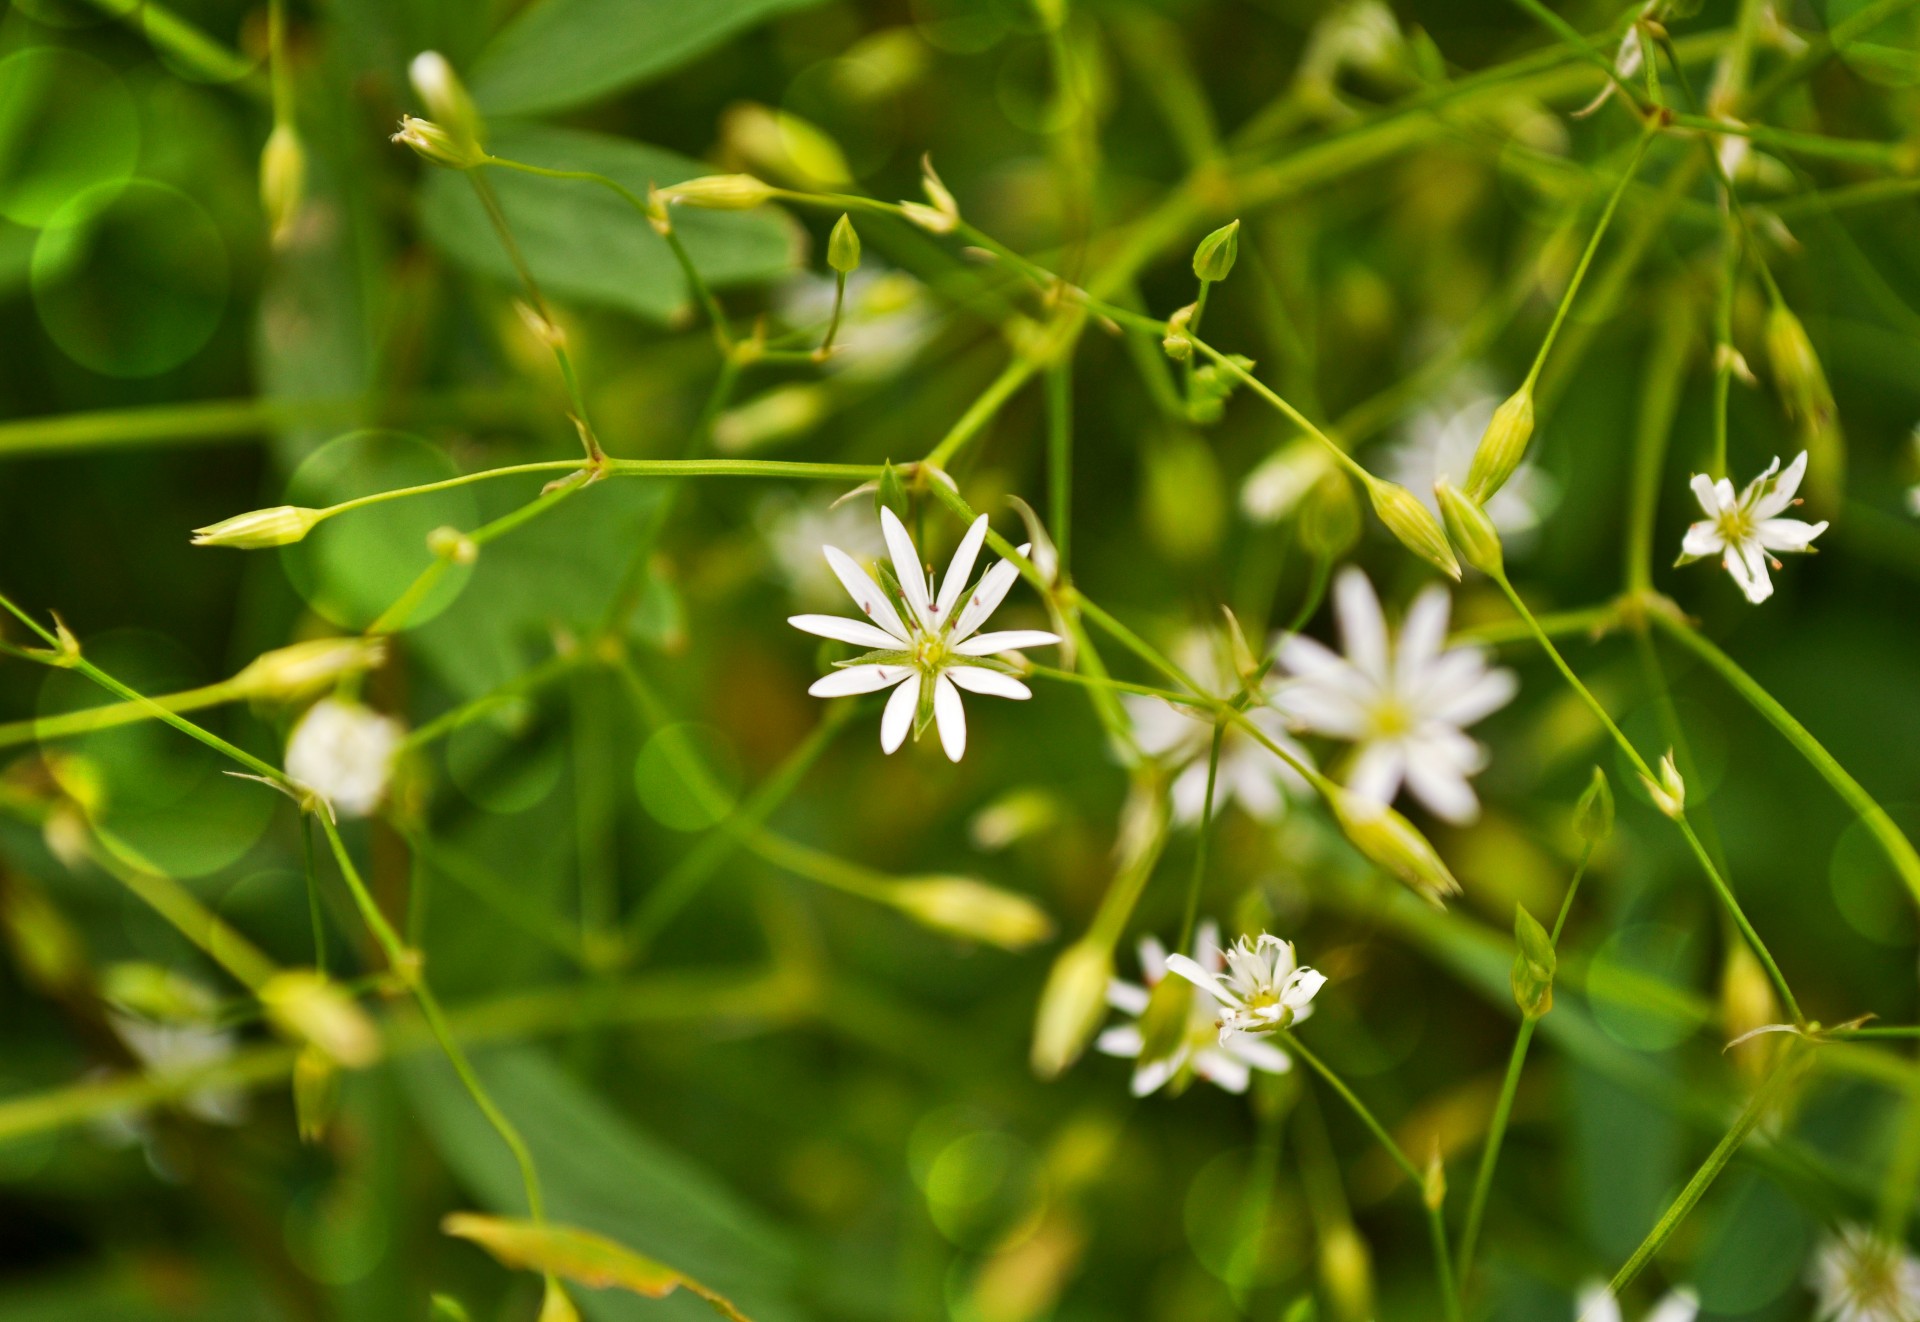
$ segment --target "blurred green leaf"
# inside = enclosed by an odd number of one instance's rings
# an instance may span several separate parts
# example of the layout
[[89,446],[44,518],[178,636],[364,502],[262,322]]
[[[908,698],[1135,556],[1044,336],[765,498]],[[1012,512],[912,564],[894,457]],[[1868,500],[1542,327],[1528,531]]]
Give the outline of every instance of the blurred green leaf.
[[[487,175],[534,276],[550,294],[624,309],[651,321],[664,321],[686,302],[690,293],[669,248],[632,205],[602,186],[590,182],[547,179],[495,169]],[[500,127],[489,141],[489,151],[503,157],[550,168],[601,173],[644,197],[650,184],[667,185],[711,172],[707,166],[676,154],[623,139],[575,130],[525,124]],[[750,212],[676,211],[674,225],[705,280],[717,287],[768,280],[794,269],[800,249],[799,232],[779,211],[763,208]],[[426,174],[420,199],[423,224],[432,240],[462,265],[507,282],[516,281],[515,269],[468,180],[456,171],[434,170]]]
[[818,0],[599,0],[545,0],[526,9],[487,45],[471,73],[470,84],[482,110],[495,115],[543,112],[580,105],[665,72],[770,16],[816,4]]

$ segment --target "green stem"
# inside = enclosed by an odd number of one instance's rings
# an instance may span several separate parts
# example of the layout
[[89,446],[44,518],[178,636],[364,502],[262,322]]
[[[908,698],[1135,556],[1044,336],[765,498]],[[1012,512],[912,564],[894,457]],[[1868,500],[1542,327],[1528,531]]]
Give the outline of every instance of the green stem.
[[1070,563],[1073,454],[1073,380],[1071,359],[1064,356],[1048,367],[1045,377],[1048,429],[1048,482],[1050,531],[1056,547],[1061,581],[1068,580]]
[[937,469],[945,469],[956,453],[988,424],[1006,402],[1037,370],[1038,364],[1030,357],[1020,356],[1013,359],[975,400],[929,453],[924,462]]
[[1187,895],[1182,926],[1176,949],[1183,952],[1190,950],[1197,921],[1200,897],[1204,882],[1209,841],[1214,814],[1214,803],[1218,768],[1225,725],[1216,721],[1213,729],[1208,758],[1205,792],[1192,872]]

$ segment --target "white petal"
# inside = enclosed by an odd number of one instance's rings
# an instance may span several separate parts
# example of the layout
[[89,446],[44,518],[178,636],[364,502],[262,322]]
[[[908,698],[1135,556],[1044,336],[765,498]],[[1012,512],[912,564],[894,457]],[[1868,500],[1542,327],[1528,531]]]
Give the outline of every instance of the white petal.
[[955,652],[971,656],[985,656],[1018,649],[1058,644],[1062,640],[1054,633],[1038,630],[1011,630],[976,635],[954,647]]
[[1343,648],[1351,663],[1382,686],[1388,682],[1388,646],[1386,625],[1379,601],[1367,576],[1355,567],[1342,570],[1336,583],[1335,602]]
[[1218,1048],[1206,1048],[1196,1053],[1193,1063],[1195,1073],[1227,1091],[1236,1094],[1245,1092],[1251,1079],[1248,1064]]
[[1814,539],[1826,530],[1829,525],[1825,520],[1813,525],[1798,519],[1768,518],[1759,523],[1755,531],[1756,539],[1767,549],[1783,552],[1804,552]]
[[1734,503],[1731,498],[1731,484],[1726,485],[1726,498],[1723,502],[1721,489],[1705,474],[1694,474],[1690,479],[1690,486],[1703,510],[1710,517],[1717,516]]
[[952,625],[949,642],[956,645],[968,638],[986,621],[1011,589],[1019,574],[1017,566],[1012,561],[1000,560],[982,576],[978,585],[967,599],[967,603]]
[[966,745],[966,717],[959,693],[946,673],[935,676],[933,694],[933,710],[942,746],[951,761],[957,763],[962,759]]
[[952,609],[966,587],[987,532],[988,516],[982,513],[973,522],[959,544],[940,583],[935,606],[935,619],[929,623],[936,626],[949,618]]
[[871,649],[897,651],[901,649],[902,641],[873,624],[835,616],[809,614],[789,617],[788,624],[811,634]]
[[1400,741],[1379,741],[1364,746],[1347,778],[1347,788],[1355,796],[1370,803],[1385,806],[1390,804],[1398,793],[1405,769],[1406,759]]
[[1443,820],[1456,824],[1467,824],[1478,816],[1479,804],[1474,791],[1451,760],[1443,756],[1422,755],[1429,752],[1416,743],[1406,759],[1406,779],[1409,790],[1416,798]]
[[1425,589],[1416,597],[1402,624],[1395,661],[1395,672],[1398,683],[1404,686],[1414,680],[1439,655],[1445,640],[1450,608],[1450,598],[1446,590],[1436,584]]
[[877,583],[849,556],[833,546],[823,546],[823,552],[834,573],[866,616],[880,628],[893,635],[902,646],[908,645],[909,636],[893,604]]
[[[1202,757],[1191,762],[1177,775],[1169,788],[1175,822],[1183,826],[1198,822],[1203,814],[1206,798],[1207,760]],[[1221,787],[1217,782],[1214,803],[1217,810],[1221,795]]]
[[1748,541],[1728,546],[1723,556],[1723,565],[1750,602],[1757,605],[1762,603],[1772,595],[1773,589],[1764,560],[1764,555],[1757,542]]
[[1203,968],[1187,955],[1175,953],[1167,957],[1167,971],[1187,980],[1212,996],[1223,1005],[1238,1005],[1238,999],[1215,974]]
[[1166,1058],[1142,1064],[1137,1067],[1130,1082],[1130,1091],[1134,1097],[1145,1097],[1156,1091],[1167,1082],[1184,1062],[1185,1051],[1181,1050]]
[[1222,1049],[1262,1072],[1279,1074],[1287,1072],[1293,1067],[1290,1055],[1267,1039],[1243,1034],[1236,1034],[1220,1043]]
[[[1776,456],[1764,470],[1749,482],[1740,494],[1739,504],[1751,513],[1764,494],[1774,494],[1778,485],[1774,480],[1775,475],[1780,469],[1780,459]],[[1796,474],[1793,480],[1793,486],[1797,487],[1800,477]]]
[[1029,699],[1032,695],[1030,688],[1018,679],[984,667],[968,666],[953,666],[942,672],[944,677],[960,688],[971,692],[1019,700]]
[[1106,1055],[1129,1058],[1137,1057],[1143,1048],[1143,1038],[1136,1025],[1122,1025],[1104,1030],[1095,1041],[1096,1049]]
[[1136,1015],[1143,1014],[1150,1000],[1150,993],[1147,988],[1113,977],[1107,984],[1106,1000],[1109,1006],[1125,1013]]
[[819,679],[808,690],[810,695],[823,698],[849,696],[874,692],[900,682],[912,673],[911,667],[894,665],[863,665],[843,668]]
[[911,538],[904,526],[890,508],[882,507],[881,514],[883,534],[901,588],[916,619],[923,624],[929,623],[931,612],[926,587],[926,571],[922,566]]
[[1699,1298],[1689,1289],[1681,1288],[1670,1293],[1661,1300],[1652,1313],[1647,1316],[1647,1322],[1694,1322],[1699,1310]]
[[1700,559],[1719,554],[1725,548],[1725,541],[1718,523],[1714,521],[1702,521],[1691,524],[1683,538],[1682,556],[1689,559]]
[[1299,728],[1341,739],[1357,740],[1370,728],[1366,708],[1361,700],[1335,686],[1310,681],[1287,684],[1276,690],[1271,699],[1273,706]]
[[1276,776],[1268,769],[1285,767],[1262,748],[1259,752],[1267,766],[1251,757],[1236,758],[1230,763],[1223,758],[1220,770],[1220,779],[1227,792],[1252,818],[1269,823],[1283,814],[1286,804]]
[[1218,968],[1223,964],[1218,923],[1211,919],[1205,919],[1198,924],[1195,936],[1194,958],[1201,967]]
[[1474,723],[1508,703],[1517,693],[1518,681],[1513,672],[1501,668],[1486,672],[1431,707],[1433,716],[1450,724],[1463,727]]
[[1607,1285],[1602,1282],[1595,1282],[1582,1288],[1578,1297],[1576,1308],[1578,1322],[1621,1322],[1622,1315],[1618,1303]]
[[1180,710],[1160,699],[1143,695],[1126,694],[1120,697],[1141,751],[1154,758],[1175,753],[1196,744],[1206,736],[1206,727],[1181,714]]
[[919,700],[921,676],[916,672],[911,674],[895,689],[884,710],[881,725],[881,743],[884,753],[891,754],[901,746],[914,721]]
[[[1804,476],[1808,461],[1808,454],[1804,450],[1795,458],[1765,495],[1754,503],[1749,515],[1756,520],[1772,519],[1791,505]],[[1779,465],[1777,457],[1773,464]]]

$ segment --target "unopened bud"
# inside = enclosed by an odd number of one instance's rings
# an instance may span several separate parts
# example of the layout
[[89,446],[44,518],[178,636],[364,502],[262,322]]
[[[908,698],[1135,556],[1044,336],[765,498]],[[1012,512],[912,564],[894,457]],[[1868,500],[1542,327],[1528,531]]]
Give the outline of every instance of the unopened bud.
[[1369,860],[1396,877],[1435,908],[1444,908],[1444,899],[1461,891],[1458,883],[1429,841],[1406,818],[1391,807],[1360,798],[1341,788],[1331,787],[1330,797],[1335,816],[1350,842]]
[[831,229],[827,249],[827,262],[830,268],[842,274],[850,274],[859,267],[861,259],[861,242],[849,215],[843,214]]
[[1550,1012],[1553,1002],[1553,983],[1557,968],[1557,957],[1551,938],[1542,925],[1522,906],[1517,905],[1515,911],[1516,954],[1510,972],[1510,985],[1517,1006],[1527,1019],[1537,1019]]
[[1596,765],[1589,784],[1576,805],[1574,823],[1576,832],[1583,841],[1590,845],[1595,845],[1603,841],[1612,833],[1615,813],[1614,797],[1608,779],[1602,770]]
[[996,852],[1050,828],[1060,819],[1060,802],[1051,792],[1035,787],[1023,787],[1008,792],[981,809],[970,821],[969,835],[974,846],[984,852]]
[[1443,477],[1435,484],[1435,492],[1449,540],[1458,548],[1460,558],[1473,567],[1490,576],[1498,577],[1504,573],[1503,554],[1498,532],[1480,504],[1456,488]]
[[1318,559],[1330,563],[1341,560],[1359,539],[1361,527],[1358,507],[1349,478],[1336,467],[1329,466],[1308,493],[1301,507],[1299,535],[1303,548]]
[[241,697],[273,702],[292,702],[331,686],[343,677],[376,669],[384,663],[387,654],[384,639],[349,636],[304,641],[265,653],[243,668],[230,683]]
[[1658,781],[1642,775],[1641,780],[1653,801],[1662,813],[1672,818],[1679,818],[1684,812],[1686,797],[1685,785],[1675,763],[1671,749],[1661,760],[1658,769]]
[[1084,938],[1064,950],[1056,959],[1038,1005],[1030,1065],[1042,1079],[1054,1079],[1079,1058],[1105,1012],[1107,984],[1113,973],[1111,951],[1092,938]]
[[324,516],[323,510],[284,505],[249,512],[193,530],[192,544],[198,546],[224,546],[239,549],[258,549],[300,542]]
[[917,226],[931,233],[940,235],[949,234],[957,227],[958,217],[925,204],[903,199],[898,205],[904,217]]
[[291,124],[279,124],[271,132],[263,149],[260,162],[260,194],[271,240],[277,245],[284,241],[304,199],[306,175],[306,155],[299,135]]
[[1239,242],[1240,221],[1236,219],[1206,236],[1195,249],[1192,264],[1195,275],[1203,282],[1216,283],[1227,279],[1237,259]]
[[922,155],[922,184],[923,192],[934,209],[956,224],[960,217],[960,210],[954,197],[944,184],[932,165],[930,153]]
[[1716,347],[1714,359],[1716,371],[1727,371],[1748,386],[1757,385],[1757,379],[1743,354],[1734,346],[1728,343],[1721,343]]
[[964,876],[902,881],[891,887],[888,901],[923,925],[965,939],[981,941],[1008,950],[1020,950],[1052,936],[1053,924],[1047,913],[1027,897]]
[[1374,1317],[1374,1296],[1370,1251],[1351,1223],[1343,1220],[1326,1228],[1320,1237],[1319,1273],[1336,1318],[1343,1322],[1370,1322]]
[[392,137],[392,141],[405,145],[430,163],[460,170],[470,169],[482,163],[483,154],[475,144],[461,140],[434,121],[403,115],[398,130]]
[[1834,410],[1834,402],[1823,368],[1801,321],[1783,302],[1774,305],[1768,316],[1765,334],[1768,356],[1776,383],[1789,414],[1798,420],[1820,427],[1830,420]]
[[672,222],[666,199],[657,185],[649,183],[645,215],[651,228],[663,238],[672,232]]
[[297,1131],[301,1141],[309,1144],[321,1142],[339,1105],[339,1072],[337,1064],[330,1055],[310,1043],[302,1047],[295,1060],[292,1081]]
[[659,189],[659,195],[670,203],[717,210],[747,210],[760,206],[771,198],[776,190],[758,178],[744,174],[729,174],[697,177]]
[[[1741,940],[1728,945],[1721,981],[1721,999],[1724,1031],[1729,1041],[1736,1041],[1764,1027],[1781,1022],[1784,1016],[1770,979],[1753,951]],[[1755,1036],[1731,1051],[1736,1065],[1752,1083],[1757,1083],[1767,1070],[1775,1054],[1779,1039],[1770,1036]]]
[[1447,1187],[1445,1167],[1437,1138],[1432,1147],[1422,1183],[1422,1199],[1428,1210],[1438,1212],[1444,1205]]
[[469,534],[450,526],[442,526],[432,530],[427,536],[427,546],[431,554],[455,565],[469,566],[477,562],[480,548],[478,544]]
[[1230,655],[1235,674],[1243,687],[1251,687],[1262,675],[1262,662],[1248,641],[1237,617],[1230,607],[1223,603],[1220,608],[1225,621]]
[[810,381],[776,387],[722,414],[713,427],[714,448],[725,454],[736,454],[755,450],[799,435],[809,430],[827,414],[830,396],[824,388]]
[[522,323],[535,338],[550,348],[560,349],[566,347],[567,338],[563,329],[527,302],[515,299],[514,308]]
[[128,961],[111,965],[101,974],[100,994],[108,1003],[132,1016],[163,1024],[203,1023],[212,1018],[218,1009],[217,999],[208,989],[191,978],[165,967],[142,961]]
[[346,1068],[364,1068],[377,1060],[382,1050],[378,1030],[357,1002],[323,975],[313,970],[299,969],[277,973],[256,991],[270,1021],[287,1037],[316,1048]]
[[831,191],[843,190],[853,179],[845,154],[833,138],[817,125],[794,114],[747,101],[730,107],[722,117],[720,137],[728,164],[739,163],[767,175],[806,189]]
[[1470,464],[1466,489],[1475,499],[1484,503],[1500,490],[1523,460],[1535,426],[1535,408],[1531,385],[1524,385],[1497,408],[1483,435]]
[[1440,523],[1431,511],[1403,486],[1377,477],[1368,480],[1368,494],[1375,512],[1391,533],[1408,549],[1456,580],[1461,578],[1461,570]]
[[430,119],[438,124],[464,150],[478,157],[484,133],[483,122],[468,92],[448,61],[436,51],[425,51],[416,56],[409,66],[409,78]]
[[1187,329],[1196,310],[1196,305],[1190,304],[1177,310],[1167,319],[1167,333],[1162,341],[1163,350],[1173,361],[1185,361],[1190,358],[1193,352],[1192,342],[1187,333]]

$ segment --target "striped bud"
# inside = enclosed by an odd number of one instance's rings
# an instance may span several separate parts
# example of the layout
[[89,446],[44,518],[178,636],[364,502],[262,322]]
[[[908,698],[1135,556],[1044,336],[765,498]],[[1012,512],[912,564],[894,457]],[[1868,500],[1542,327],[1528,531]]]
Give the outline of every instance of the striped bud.
[[1466,491],[1477,500],[1485,502],[1506,483],[1523,459],[1535,427],[1535,409],[1531,386],[1524,385],[1497,408],[1482,437],[1470,465]]
[[1387,529],[1408,549],[1456,580],[1461,579],[1461,569],[1438,518],[1404,486],[1371,476],[1368,481],[1368,494],[1375,512]]

